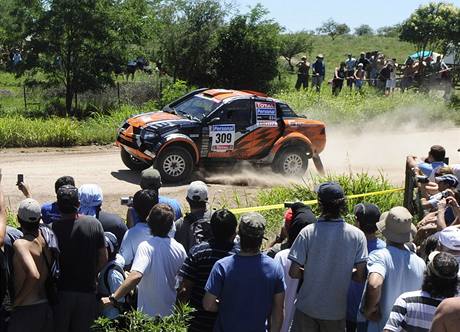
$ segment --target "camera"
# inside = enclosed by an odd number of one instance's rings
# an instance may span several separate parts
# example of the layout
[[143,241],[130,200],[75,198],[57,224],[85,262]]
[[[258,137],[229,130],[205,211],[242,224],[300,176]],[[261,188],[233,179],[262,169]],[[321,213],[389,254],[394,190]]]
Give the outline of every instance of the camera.
[[427,183],[429,182],[429,178],[425,176],[416,176],[416,181],[419,183]]
[[24,175],[22,174],[17,174],[17,185],[19,185],[19,184],[24,182]]
[[120,204],[126,206],[131,207],[133,204],[133,196],[128,196],[130,197],[121,197],[120,200]]

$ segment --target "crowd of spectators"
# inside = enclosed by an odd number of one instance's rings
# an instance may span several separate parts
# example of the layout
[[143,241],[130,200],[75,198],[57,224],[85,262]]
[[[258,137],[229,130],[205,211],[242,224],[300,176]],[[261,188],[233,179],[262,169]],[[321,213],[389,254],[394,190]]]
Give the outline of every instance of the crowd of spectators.
[[266,242],[266,220],[261,214],[253,212],[237,217],[227,209],[209,210],[207,185],[199,180],[189,184],[186,194],[189,212],[183,215],[178,201],[160,195],[161,179],[154,168],[142,171],[139,190],[128,200],[127,223],[119,216],[103,210],[103,192],[97,184],[83,184],[78,187],[71,176],[60,177],[55,184],[56,202],[40,204],[31,197],[29,185],[21,182],[18,187],[26,197],[15,212],[19,228],[8,227],[5,200],[0,188],[0,301],[0,331],[89,332],[94,321],[100,315],[116,321],[122,312],[136,309],[151,317],[164,317],[172,314],[176,304],[187,303],[194,308],[188,331],[270,331],[371,332],[416,331],[455,332],[459,330],[460,301],[458,297],[460,250],[459,165],[447,166],[443,147],[434,145],[426,158],[408,157],[407,162],[417,180],[420,200],[426,216],[418,222],[406,208],[398,205],[382,213],[377,205],[362,202],[353,207],[354,225],[346,223],[347,199],[342,186],[333,182],[322,183],[316,189],[319,213],[316,217],[309,207],[297,201],[286,212],[282,228],[275,240]]
[[[361,52],[357,59],[353,57],[351,53],[347,54],[347,58],[338,65],[334,70],[332,79],[329,82],[332,88],[332,94],[337,97],[345,84],[351,92],[354,86],[356,90],[360,92],[365,83],[380,90],[386,95],[392,94],[396,87],[399,87],[402,92],[412,87],[417,87],[420,89],[444,89],[446,94],[450,93],[452,82],[449,68],[442,60],[441,56],[421,58],[408,57],[403,64],[398,64],[395,58],[386,58],[384,54],[377,51],[372,52]],[[318,54],[314,63],[310,64],[307,60],[307,56],[301,56],[301,61],[297,63],[297,80],[295,86],[297,90],[309,88],[309,77],[311,77],[311,88],[319,92],[322,84],[325,79],[325,66],[323,54]]]

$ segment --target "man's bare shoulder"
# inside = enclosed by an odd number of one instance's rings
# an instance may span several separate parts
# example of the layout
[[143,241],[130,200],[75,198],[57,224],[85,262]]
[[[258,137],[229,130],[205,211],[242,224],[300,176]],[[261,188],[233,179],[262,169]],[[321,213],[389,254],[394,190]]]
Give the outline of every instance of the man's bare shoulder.
[[438,305],[437,312],[440,314],[448,315],[451,314],[459,314],[460,312],[460,298],[458,297],[453,297],[455,298],[450,298],[443,300],[439,306]]

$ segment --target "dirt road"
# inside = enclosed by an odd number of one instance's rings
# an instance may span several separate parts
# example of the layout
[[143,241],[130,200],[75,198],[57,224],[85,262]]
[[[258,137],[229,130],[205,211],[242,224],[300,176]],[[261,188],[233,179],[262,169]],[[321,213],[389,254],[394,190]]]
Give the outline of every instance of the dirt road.
[[[119,206],[119,197],[131,195],[138,189],[138,174],[127,170],[120,160],[118,148],[110,146],[91,146],[63,149],[9,149],[1,151],[0,156],[4,187],[9,206],[15,211],[18,202],[22,197],[15,185],[17,173],[23,173],[26,181],[32,188],[33,196],[41,202],[54,200],[54,182],[57,177],[64,175],[74,175],[78,185],[85,183],[97,183],[102,187],[104,194],[104,206],[108,210],[124,213],[126,208]],[[337,173],[365,171],[374,174],[384,173],[395,185],[403,182],[405,156],[409,154],[425,156],[431,144],[440,144],[446,147],[452,163],[460,163],[460,153],[456,151],[460,146],[460,128],[446,129],[435,131],[401,131],[397,133],[383,132],[368,132],[357,135],[343,132],[332,127],[328,132],[328,142],[325,150],[321,156],[327,172]],[[231,174],[216,174],[200,176],[203,180],[209,182],[211,190],[210,199],[214,206],[226,205],[234,206],[236,194],[242,203],[252,202],[257,190],[277,184],[286,184],[286,179],[272,174],[260,174],[260,170],[245,169]],[[160,189],[162,194],[178,198],[183,202],[186,186],[173,186]]]

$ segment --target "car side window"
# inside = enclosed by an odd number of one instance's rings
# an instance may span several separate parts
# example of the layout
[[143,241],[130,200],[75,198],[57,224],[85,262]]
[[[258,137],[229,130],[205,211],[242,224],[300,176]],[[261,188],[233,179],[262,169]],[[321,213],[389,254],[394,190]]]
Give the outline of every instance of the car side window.
[[236,100],[231,102],[223,107],[222,112],[220,116],[221,122],[226,123],[234,123],[237,128],[245,128],[249,126],[253,123],[253,117],[250,100]]
[[278,118],[282,117],[287,118],[293,117],[297,117],[297,116],[294,112],[288,105],[279,103],[277,105],[277,116]]

